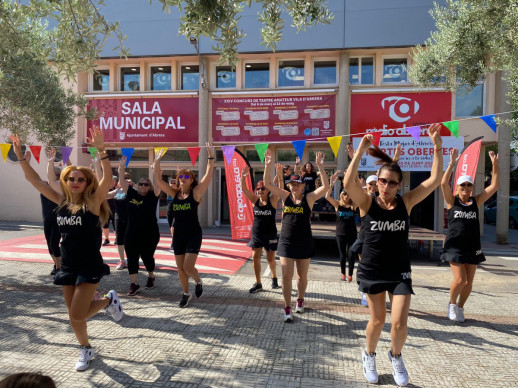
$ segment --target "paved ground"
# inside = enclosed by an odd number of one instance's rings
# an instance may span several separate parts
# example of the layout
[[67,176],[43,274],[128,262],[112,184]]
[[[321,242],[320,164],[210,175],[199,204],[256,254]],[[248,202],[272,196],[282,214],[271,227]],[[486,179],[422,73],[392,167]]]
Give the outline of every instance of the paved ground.
[[[104,314],[99,314],[88,322],[91,342],[98,355],[86,372],[73,371],[78,352],[60,290],[51,284],[49,264],[0,260],[0,377],[19,371],[40,371],[51,376],[62,387],[359,387],[367,387],[362,373],[361,352],[365,345],[364,331],[368,318],[367,309],[359,305],[359,294],[355,285],[336,280],[338,273],[333,243],[328,241],[319,246],[319,255],[312,263],[306,300],[307,310],[291,324],[282,323],[281,290],[270,290],[268,279],[264,280],[266,291],[251,295],[247,291],[254,281],[250,261],[235,274],[203,273],[205,294],[184,310],[178,307],[181,292],[175,271],[158,271],[155,289],[142,291],[137,297],[121,297],[126,315],[119,325]],[[445,318],[451,274],[446,266],[438,266],[437,254],[431,260],[414,253],[413,272],[416,294],[412,301],[407,344],[403,352],[413,387],[471,387],[518,386],[518,286],[518,238],[513,230],[509,246],[491,244],[490,226],[484,240],[484,248],[489,252],[488,261],[477,274],[474,292],[466,307],[466,323],[453,323]],[[381,386],[394,386],[390,364],[386,356],[390,341],[390,316],[387,320],[378,348],[378,370]],[[123,293],[128,288],[127,274],[115,271],[102,280],[100,287],[104,292],[112,288]],[[42,231],[3,223],[0,227],[0,240],[38,234]]]

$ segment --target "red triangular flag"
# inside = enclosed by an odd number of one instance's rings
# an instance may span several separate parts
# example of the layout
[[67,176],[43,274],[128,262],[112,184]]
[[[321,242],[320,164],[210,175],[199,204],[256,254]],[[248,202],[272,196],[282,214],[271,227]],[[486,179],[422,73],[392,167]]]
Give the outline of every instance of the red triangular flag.
[[193,166],[195,166],[195,164],[196,162],[201,149],[201,147],[187,147],[188,152]]
[[34,156],[35,160],[36,158],[37,163],[40,163],[40,155],[42,146],[32,145],[29,146],[31,152]]
[[379,147],[381,137],[383,132],[381,131],[377,131],[379,132],[371,132],[370,135],[371,133],[374,137],[373,141],[372,139],[372,144],[376,146],[377,147]]

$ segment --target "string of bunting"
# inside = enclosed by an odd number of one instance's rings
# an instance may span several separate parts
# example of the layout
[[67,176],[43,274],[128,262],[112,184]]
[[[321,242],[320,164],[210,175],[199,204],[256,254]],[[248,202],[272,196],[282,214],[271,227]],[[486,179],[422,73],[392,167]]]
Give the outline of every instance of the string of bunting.
[[[499,113],[444,122],[441,122],[450,132],[454,137],[459,138],[459,121],[478,119],[483,120],[495,134],[497,129],[496,116],[517,112],[518,111],[500,112]],[[358,137],[369,133],[374,136],[373,144],[379,146],[383,131],[356,133],[352,135],[343,135],[324,138],[313,138],[309,140],[311,142],[327,140],[336,158],[340,147],[343,137]],[[160,157],[170,149],[183,149],[187,148],[192,164],[194,167],[202,147],[154,147],[155,159]],[[241,146],[254,145],[261,162],[263,162],[265,153],[270,144],[282,144],[286,142],[273,142],[267,143],[238,144]],[[416,141],[420,141],[421,127],[427,127],[432,124],[422,124],[424,125],[409,127],[405,128],[406,132],[413,137]],[[290,142],[301,160],[306,144],[306,140],[297,140]],[[236,146],[232,145],[226,146],[222,145],[221,148],[227,162],[230,163]],[[73,147],[60,146],[63,163],[67,162],[72,152]],[[135,148],[121,148],[122,155],[126,158],[126,166],[127,168],[134,152]],[[40,158],[42,146],[36,145],[30,145],[29,147],[37,162],[40,163]],[[11,147],[11,144],[5,143],[0,145],[0,148],[3,159],[5,163]],[[96,147],[87,147],[93,159],[97,151]]]

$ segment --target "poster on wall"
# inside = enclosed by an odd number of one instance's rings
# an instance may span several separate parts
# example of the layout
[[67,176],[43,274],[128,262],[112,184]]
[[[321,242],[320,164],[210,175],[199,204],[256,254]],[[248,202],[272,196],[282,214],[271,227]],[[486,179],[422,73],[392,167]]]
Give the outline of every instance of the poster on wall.
[[252,143],[261,142],[288,141],[335,136],[335,95],[315,95],[305,96],[246,97],[212,98],[212,127],[213,141],[234,143],[239,142],[248,142]]
[[[452,112],[452,94],[448,92],[395,93],[379,93],[351,94],[351,120],[350,131],[351,135],[379,131],[383,130],[383,136],[397,137],[402,136],[411,136],[405,131],[406,127],[421,126],[421,136],[428,136],[427,124],[450,121]],[[441,136],[450,136],[451,134],[447,128],[442,125]]]
[[97,124],[104,133],[105,142],[128,143],[187,142],[198,142],[198,97],[183,97],[181,98],[122,98],[90,99],[88,109],[96,107],[102,116],[97,120],[87,121],[88,129]]

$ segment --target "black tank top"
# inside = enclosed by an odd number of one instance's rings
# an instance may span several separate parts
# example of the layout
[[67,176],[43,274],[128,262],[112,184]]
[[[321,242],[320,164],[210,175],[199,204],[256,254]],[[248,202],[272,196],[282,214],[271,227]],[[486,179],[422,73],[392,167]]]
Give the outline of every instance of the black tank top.
[[[115,210],[115,216],[118,220],[125,221],[127,220],[128,206],[128,199],[126,194],[123,189],[118,189],[115,194],[114,196]],[[129,187],[128,186],[128,190],[134,190],[133,188]]]
[[173,227],[179,227],[178,231],[181,232],[183,231],[188,232],[192,231],[194,229],[199,229],[201,228],[199,223],[197,210],[198,208],[199,202],[196,201],[193,196],[193,190],[191,189],[189,194],[187,198],[183,199],[178,199],[179,190],[174,198],[172,206],[172,215],[174,219]]
[[66,205],[58,211],[57,218],[57,223],[61,236],[61,254],[63,266],[70,268],[95,267],[103,264],[102,257],[100,253],[102,234],[98,216],[87,210],[72,214]]
[[474,197],[470,197],[471,205],[463,205],[460,201],[459,197],[455,195],[454,206],[448,210],[448,230],[444,246],[445,250],[455,249],[467,253],[475,252],[481,249],[480,231],[478,207]]
[[353,208],[347,207],[339,206],[335,216],[337,217],[336,224],[336,236],[351,236],[352,239],[356,239],[357,231],[355,221],[355,213]]
[[127,189],[127,206],[128,222],[126,232],[137,232],[141,234],[159,233],[156,212],[157,204],[159,199],[153,191],[149,191],[147,195],[143,196],[136,190],[130,187]]
[[270,199],[267,200],[267,204],[263,206],[260,205],[260,200],[258,199],[255,204],[253,208],[254,216],[253,224],[252,233],[262,236],[271,236],[277,234],[277,230],[275,221],[276,209],[271,204]]
[[388,279],[393,277],[401,280],[402,274],[410,272],[410,263],[408,251],[409,216],[402,197],[398,195],[396,197],[397,203],[395,208],[391,210],[387,210],[380,207],[375,196],[373,195],[372,203],[368,212],[362,219],[363,239],[363,243],[361,264],[363,270],[378,273]]
[[40,195],[41,202],[42,208],[42,214],[44,221],[47,217],[51,217],[56,218],[56,211],[55,211],[58,205],[54,202],[50,200],[46,197],[41,194]]
[[284,202],[283,216],[282,223],[281,234],[289,240],[294,239],[298,240],[301,239],[312,239],[310,219],[311,215],[311,210],[307,202],[306,195],[304,194],[300,203],[295,205],[290,194]]
[[303,181],[305,185],[305,194],[315,191],[316,187],[316,180],[318,176],[316,172],[314,172],[303,175]]

